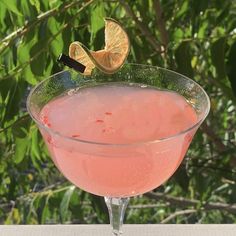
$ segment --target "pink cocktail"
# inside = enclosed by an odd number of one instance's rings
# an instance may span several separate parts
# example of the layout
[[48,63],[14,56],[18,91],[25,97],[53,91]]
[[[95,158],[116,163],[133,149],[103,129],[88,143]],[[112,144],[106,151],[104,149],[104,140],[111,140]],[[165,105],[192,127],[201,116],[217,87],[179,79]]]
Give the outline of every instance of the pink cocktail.
[[[115,83],[81,89],[75,92],[71,91],[64,95],[53,100],[44,106],[40,113],[40,121],[46,126],[71,138],[109,144],[122,144],[143,143],[171,136],[182,131],[196,123],[197,115],[193,107],[180,95],[174,92],[164,91],[133,85]],[[172,175],[180,163],[190,142],[190,138],[186,134],[170,141],[164,146],[158,143],[129,145],[119,148],[108,149],[105,145],[100,151],[91,153],[83,152],[75,140],[68,142],[63,138],[48,137],[48,134],[42,131],[51,154],[58,168],[72,183],[89,192],[102,196],[123,197],[141,194],[156,188]]]
[[129,197],[145,193],[157,187],[167,180],[175,171],[182,161],[194,134],[199,126],[206,116],[209,110],[209,100],[203,89],[193,81],[177,73],[155,67],[135,65],[126,65],[117,74],[111,75],[95,74],[88,78],[69,71],[61,72],[38,85],[31,93],[28,100],[28,108],[32,116],[39,126],[40,130],[47,145],[51,156],[55,164],[67,179],[77,186],[88,192],[105,197],[109,211],[114,234],[119,235],[125,208]]

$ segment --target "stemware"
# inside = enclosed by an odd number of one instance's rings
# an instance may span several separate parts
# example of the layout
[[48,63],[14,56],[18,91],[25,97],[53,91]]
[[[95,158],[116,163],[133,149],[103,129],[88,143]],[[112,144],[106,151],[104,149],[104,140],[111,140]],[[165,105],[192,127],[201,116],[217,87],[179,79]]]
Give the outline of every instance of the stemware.
[[[33,88],[27,100],[27,107],[31,116],[37,124],[47,146],[53,161],[57,167],[67,179],[80,188],[91,193],[105,197],[105,201],[109,211],[110,221],[114,235],[120,235],[125,211],[127,205],[130,197],[142,194],[156,188],[165,182],[177,169],[184,157],[195,133],[208,114],[210,107],[209,99],[205,91],[194,81],[178,73],[166,69],[153,66],[132,64],[125,64],[117,73],[109,75],[96,71],[90,76],[84,76],[72,70],[62,71],[46,79]],[[154,88],[161,91],[171,91],[180,95],[185,98],[195,111],[197,118],[195,122],[184,129],[168,136],[160,137],[142,141],[138,140],[134,140],[131,142],[101,142],[94,140],[88,140],[81,137],[72,137],[67,134],[53,128],[43,122],[40,116],[43,108],[50,102],[65,95],[71,96],[82,89],[95,87],[103,84],[115,86],[137,86],[143,89]],[[58,108],[58,117],[62,111]],[[66,123],[61,125],[66,127]],[[155,122],[155,118],[151,122]]]

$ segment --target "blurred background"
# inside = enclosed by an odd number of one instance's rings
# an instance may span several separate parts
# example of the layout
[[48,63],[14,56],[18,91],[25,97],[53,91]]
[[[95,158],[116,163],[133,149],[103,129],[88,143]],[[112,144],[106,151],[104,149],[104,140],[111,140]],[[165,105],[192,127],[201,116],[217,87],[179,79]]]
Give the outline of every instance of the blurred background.
[[31,87],[48,76],[65,69],[55,61],[60,53],[68,54],[69,44],[75,40],[83,42],[88,48],[96,50],[104,47],[104,24],[103,17],[111,17],[117,19],[125,27],[131,41],[131,52],[128,58],[128,62],[156,65],[174,70],[184,74],[201,84],[211,98],[211,111],[207,119],[198,131],[184,160],[179,169],[167,183],[150,193],[132,199],[126,213],[125,223],[236,223],[236,52],[236,1],[202,0],[145,0],[109,0],[105,1],[93,0],[82,1],[44,0],[0,0],[0,224],[33,224],[76,223],[90,224],[95,223],[108,223],[108,216],[103,198],[89,194],[71,185],[59,172],[51,161],[36,125],[32,121],[26,111],[25,101]]

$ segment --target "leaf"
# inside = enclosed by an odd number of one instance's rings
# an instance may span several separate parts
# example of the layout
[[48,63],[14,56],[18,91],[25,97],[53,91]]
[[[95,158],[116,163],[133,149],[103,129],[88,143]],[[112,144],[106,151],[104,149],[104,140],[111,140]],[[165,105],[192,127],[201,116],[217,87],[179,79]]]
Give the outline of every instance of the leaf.
[[26,62],[30,59],[29,54],[29,43],[28,41],[26,45],[26,43],[21,43],[18,47],[18,58],[19,64],[22,63]]
[[182,30],[179,28],[177,28],[174,32],[174,34],[173,34],[175,42],[177,42],[181,40],[183,38],[184,34],[183,30]]
[[194,14],[191,16],[193,17],[197,15],[200,15],[198,14],[202,11],[205,11],[207,8],[209,4],[209,2],[204,0],[200,0],[196,1],[194,0],[190,0],[192,1],[188,4],[191,6],[191,10],[192,10]]
[[[62,38],[64,45],[64,49],[67,49],[68,50],[70,44],[73,40],[72,39],[72,32],[70,28],[68,27],[64,29],[62,33]],[[66,53],[68,53],[67,51]]]
[[47,23],[47,26],[50,33],[50,36],[54,38],[50,44],[49,48],[52,52],[53,54],[56,58],[62,53],[64,44],[63,45],[63,40],[61,32],[60,34],[57,33],[61,30],[59,22],[57,22],[54,18],[50,18]]
[[[31,45],[34,41],[35,38],[34,38],[29,42],[20,44],[18,48],[18,61],[19,65],[21,65],[29,62],[30,58],[30,49]],[[37,81],[33,73],[32,73],[30,65],[26,65],[28,66],[24,67],[22,75],[27,82],[33,85],[37,84]]]
[[6,99],[12,88],[14,88],[14,87],[16,83],[16,82],[14,78],[10,78],[8,79],[0,80],[0,94],[2,97],[3,101]]
[[99,224],[100,223],[104,222],[108,223],[108,214],[105,214],[104,216],[104,212],[107,208],[103,198],[99,196],[91,194],[90,193],[91,202],[95,212],[96,212],[97,216],[97,220]]
[[[48,217],[50,212],[49,213],[48,203],[51,196],[51,193],[48,193],[46,196],[42,195],[38,195],[37,198],[34,199],[34,206],[32,206],[36,209],[38,221],[41,224],[45,224]],[[33,211],[32,209],[31,207],[31,211]]]
[[187,174],[186,168],[181,166],[182,167],[178,168],[174,175],[175,178],[177,182],[181,187],[185,193],[187,193],[189,185],[189,178]]
[[230,50],[228,55],[227,68],[227,73],[229,81],[230,81],[231,87],[235,96],[236,96],[236,41],[231,45]]
[[47,27],[49,31],[51,34],[52,35],[56,34],[58,31],[60,26],[59,22],[57,22],[55,18],[49,18],[47,22]]
[[29,129],[31,121],[31,119],[29,115],[25,116],[21,118],[13,124],[12,128],[12,132],[14,136],[20,138],[24,138],[28,136]]
[[47,1],[49,6],[51,9],[54,8],[59,8],[62,4],[64,0],[50,0],[52,1],[45,0],[41,0],[42,2],[46,2]]
[[39,132],[37,128],[35,127],[31,132],[32,143],[31,148],[32,155],[33,155],[39,160],[41,160],[40,155],[39,139],[39,135],[38,134]]
[[216,25],[218,25],[222,23],[222,21],[223,21],[228,18],[229,13],[231,5],[229,1],[227,2],[228,1],[224,1],[225,6],[220,6],[221,9],[222,7],[222,11],[219,11],[219,14],[216,20]]
[[31,127],[31,142],[30,157],[34,167],[35,167],[40,174],[43,174],[43,171],[41,163],[43,162],[43,158],[42,158],[45,151],[43,151],[40,147],[40,143],[41,141],[39,137],[39,132],[35,125],[34,125],[32,126]]
[[177,70],[178,72],[183,74],[191,78],[193,77],[193,70],[191,64],[192,57],[190,53],[191,47],[191,42],[187,41],[183,41],[178,47],[175,52],[175,57],[177,65]]
[[104,3],[99,2],[99,3],[96,4],[95,7],[92,8],[90,20],[91,22],[91,44],[93,44],[93,41],[96,36],[97,32],[104,27],[104,18],[105,16]]
[[5,25],[4,18],[5,20],[6,9],[5,5],[1,2],[0,3],[0,25],[3,29],[3,26],[5,29]]
[[149,11],[149,7],[153,9],[153,3],[151,3],[151,6],[149,6],[150,2],[148,1],[138,0],[140,1],[136,1],[136,6],[138,11],[143,13],[141,13],[142,15],[142,19],[144,22],[148,22],[149,20],[149,16],[150,18],[151,12]]
[[27,85],[24,80],[20,80],[16,82],[15,81],[14,86],[12,86],[10,91],[8,101],[7,100],[6,112],[4,116],[4,121],[12,119],[14,116],[18,114],[20,107],[23,95],[24,95],[25,90],[27,86]]
[[189,2],[188,1],[184,1],[180,8],[179,9],[175,17],[176,18],[182,17],[189,8]]
[[[30,50],[30,56],[31,58],[35,57],[35,59],[30,65],[31,71],[37,76],[42,76],[45,74],[43,73],[46,65],[46,52],[42,50],[42,45],[46,44],[45,43],[44,41],[38,41]],[[34,56],[37,55],[37,57]]]
[[47,219],[49,219],[50,215],[49,204],[49,200],[51,196],[50,193],[46,198],[44,203],[43,208],[41,215],[41,219],[40,223],[43,224],[47,223]]
[[75,189],[75,186],[71,186],[65,193],[62,199],[60,206],[60,213],[61,221],[64,222],[66,220],[68,212],[68,210],[70,199]]
[[225,78],[226,74],[225,67],[225,51],[226,39],[225,37],[221,37],[214,42],[211,47],[211,55],[212,63],[216,69],[216,71],[218,79],[222,79]]
[[44,77],[46,78],[50,76],[51,76],[52,72],[51,74],[52,68],[53,67],[55,63],[51,57],[49,56],[48,55],[45,68],[44,73]]
[[38,13],[40,13],[40,1],[38,0],[29,0],[31,4],[32,5],[36,7],[34,8],[36,8]]
[[39,1],[41,2],[41,5],[42,11],[47,11],[49,9],[49,5],[51,2],[52,1],[44,0]]
[[30,18],[31,15],[30,4],[28,4],[28,0],[21,0],[21,4],[20,2],[21,6],[21,10],[24,15],[26,18]]
[[6,7],[11,11],[20,16],[22,16],[22,13],[18,10],[17,5],[17,1],[13,0],[1,0],[3,4],[5,4]]
[[27,20],[30,20],[36,17],[37,15],[37,13],[36,8],[32,7],[31,3],[30,5],[28,1],[29,0],[21,0],[20,2],[21,6],[21,10],[24,16]]
[[[2,58],[2,65],[1,65],[3,69],[4,69],[6,73],[12,69],[13,69],[14,66],[12,58],[12,52],[9,50],[7,50],[6,53],[5,52]],[[0,47],[1,49],[1,44]],[[2,45],[4,45],[3,43]]]
[[15,145],[14,161],[17,165],[18,164],[22,162],[24,158],[25,157],[29,142],[28,138],[27,137],[25,138],[17,138],[15,139],[15,143],[16,147]]
[[90,47],[93,48],[94,51],[99,50],[103,48],[104,48],[104,31],[105,30],[101,29],[96,33],[96,35],[94,39],[91,43],[92,46]]
[[192,37],[197,31],[198,33],[198,29],[201,22],[201,18],[198,16],[206,10],[209,4],[209,2],[204,0],[197,0],[199,1],[192,0],[189,4],[191,11],[192,25],[191,23],[192,33]]
[[9,212],[7,217],[5,221],[4,220],[4,224],[19,224],[21,220],[21,216],[19,210],[16,208],[12,208],[10,212]]
[[204,38],[207,33],[207,30],[209,30],[209,26],[208,21],[204,21],[199,28],[198,35],[199,38]]

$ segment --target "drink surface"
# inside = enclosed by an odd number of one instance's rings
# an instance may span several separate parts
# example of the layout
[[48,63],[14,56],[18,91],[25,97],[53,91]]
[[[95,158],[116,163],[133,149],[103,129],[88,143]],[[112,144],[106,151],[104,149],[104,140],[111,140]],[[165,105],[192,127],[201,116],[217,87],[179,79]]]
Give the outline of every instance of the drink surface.
[[[79,89],[75,92],[71,91],[51,101],[41,109],[40,118],[45,125],[64,136],[91,142],[114,144],[127,144],[125,145],[100,145],[85,143],[75,140],[66,139],[61,136],[51,135],[41,130],[55,164],[64,175],[72,182],[79,187],[95,194],[110,196],[131,196],[141,194],[158,186],[168,179],[174,172],[181,162],[187,149],[193,134],[184,134],[168,140],[159,141],[179,133],[196,124],[197,116],[195,111],[183,97],[173,92],[155,89],[151,87],[123,84],[106,84],[97,86]],[[160,140],[154,143],[148,141]]]

